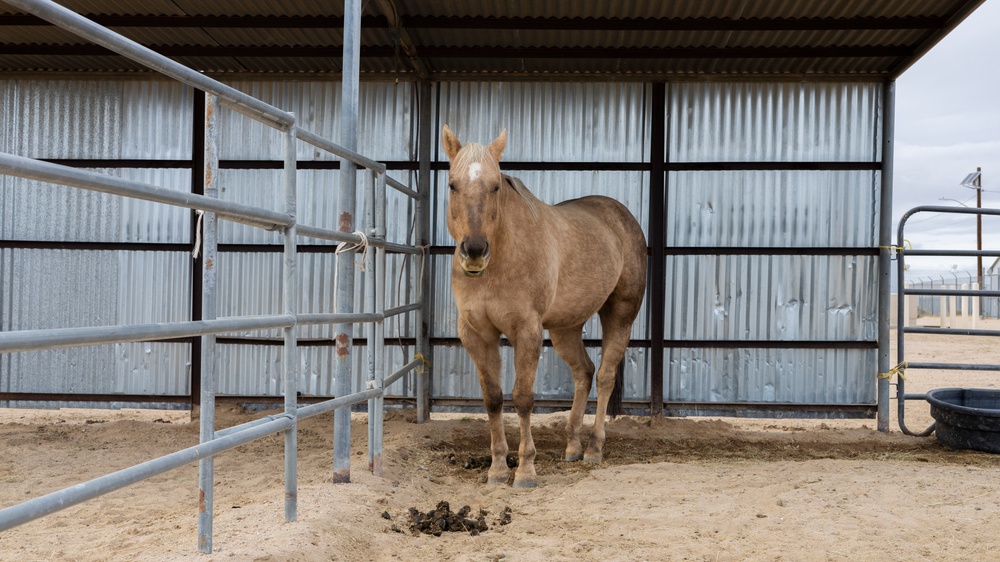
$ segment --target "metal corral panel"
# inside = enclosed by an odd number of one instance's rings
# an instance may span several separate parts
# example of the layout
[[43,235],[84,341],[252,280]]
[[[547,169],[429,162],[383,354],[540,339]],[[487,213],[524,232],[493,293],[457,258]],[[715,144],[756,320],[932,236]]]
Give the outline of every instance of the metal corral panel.
[[668,95],[668,162],[850,161],[873,162],[879,160],[880,128],[876,126],[881,95],[881,83],[799,83],[706,82],[670,84]]
[[5,99],[4,126],[0,128],[0,135],[8,138],[5,150],[23,156],[37,158],[116,159],[121,158],[156,159],[190,159],[192,96],[190,88],[171,81],[81,80],[15,80],[5,82],[6,87],[0,90]]
[[665,338],[669,340],[784,341],[870,341],[875,339],[877,326],[877,285],[871,282],[877,271],[877,258],[873,256],[742,256],[667,256],[666,271]]
[[[412,82],[364,82],[359,87],[358,152],[373,159],[395,161],[415,159],[416,126],[410,123],[415,119],[415,95]],[[299,127],[341,144],[341,83],[337,81],[283,81],[236,81],[228,83],[233,87],[286,111],[295,113]],[[282,160],[282,135],[272,128],[233,111],[222,111],[220,115],[220,158],[243,160]],[[335,156],[300,141],[297,150],[297,158],[304,160],[338,160]]]
[[[0,250],[0,272],[4,302],[2,308],[3,331],[180,321],[190,319],[190,256],[185,253],[104,251],[28,250]],[[0,357],[0,392],[185,395],[188,391],[190,346],[177,343],[144,343],[140,342],[6,354]]]
[[703,171],[699,172],[671,172],[668,177],[666,228],[666,244],[670,247],[743,247],[766,248],[826,247],[871,248],[877,239],[877,224],[874,220],[878,210],[880,173],[869,171]]
[[[219,368],[218,395],[241,396],[283,396],[283,347],[279,345],[253,345],[230,344],[218,346]],[[304,396],[334,396],[336,387],[335,366],[337,360],[335,346],[299,346],[298,387]],[[366,346],[360,345],[353,348],[352,360],[355,389],[364,389],[368,380],[366,360]],[[395,396],[413,396],[414,383],[411,374],[390,386],[386,395]],[[394,372],[406,363],[397,347],[387,347],[387,374]],[[412,348],[407,354],[406,359],[412,359]]]
[[[640,83],[480,82],[449,82],[438,84],[440,110],[432,135],[439,139],[442,124],[448,124],[462,142],[490,143],[506,127],[508,131],[508,142],[502,160],[510,162],[557,162],[562,161],[585,162],[648,162],[648,125],[649,85]],[[439,148],[434,159],[448,161],[443,149]]]
[[[186,243],[190,241],[190,210],[129,198],[7,176],[0,176],[0,236],[7,240],[94,242]],[[190,192],[191,172],[186,169],[88,169],[94,172],[184,192]]]
[[874,372],[877,350],[769,349],[695,349],[680,348],[666,350],[664,384],[666,401],[720,403],[747,402],[814,404],[873,404],[875,400]]

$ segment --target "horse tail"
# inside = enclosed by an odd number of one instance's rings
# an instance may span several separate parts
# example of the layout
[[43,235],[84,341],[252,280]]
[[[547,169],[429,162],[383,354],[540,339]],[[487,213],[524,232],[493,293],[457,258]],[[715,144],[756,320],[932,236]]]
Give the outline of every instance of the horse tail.
[[618,365],[616,374],[615,385],[609,400],[608,411],[612,419],[624,414],[623,401],[624,374],[625,368],[625,363],[624,359]]

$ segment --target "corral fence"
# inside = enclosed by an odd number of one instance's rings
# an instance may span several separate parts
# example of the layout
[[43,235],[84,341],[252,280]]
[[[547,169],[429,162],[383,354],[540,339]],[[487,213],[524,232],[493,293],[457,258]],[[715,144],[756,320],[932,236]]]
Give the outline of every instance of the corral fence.
[[[908,289],[960,289],[964,286],[970,288],[980,281],[974,272],[952,272],[918,276],[909,280]],[[941,316],[941,307],[942,299],[929,295],[921,295],[916,298],[917,310],[911,313],[918,317],[925,316]],[[979,297],[979,314],[981,318],[1000,319],[1000,297]],[[970,298],[958,298],[953,302],[945,300],[945,314],[956,312],[964,316],[969,314],[972,309]],[[1000,270],[994,269],[987,269],[982,276],[982,289],[989,291],[1000,291]],[[953,303],[955,310],[947,310]]]
[[959,285],[964,288],[954,288],[959,277],[949,284],[946,277],[940,285],[927,287],[905,283],[906,261],[907,256],[994,257],[1000,256],[1000,250],[961,250],[913,249],[906,246],[906,238],[904,234],[906,223],[913,215],[926,212],[972,215],[1000,216],[1000,209],[964,208],[937,206],[920,206],[907,211],[901,218],[898,225],[896,253],[898,290],[897,295],[897,363],[895,367],[879,375],[881,385],[896,375],[897,418],[901,431],[907,435],[928,436],[936,429],[934,423],[922,431],[909,430],[905,422],[905,401],[910,400],[927,400],[927,394],[906,394],[904,372],[908,369],[990,371],[1000,371],[1000,364],[972,364],[933,362],[911,362],[906,360],[905,335],[915,333],[951,336],[957,335],[995,337],[1000,336],[1000,330],[949,327],[945,321],[946,311],[939,308],[942,323],[940,327],[907,326],[905,303],[908,296],[939,300],[944,307],[953,306],[961,310],[960,302],[967,300],[1000,299],[1000,291],[984,283],[985,287],[978,287],[976,282]]
[[[337,414],[334,433],[334,471],[349,469],[350,422],[348,405],[369,402],[369,466],[378,475],[381,471],[383,389],[424,363],[418,355],[393,374],[385,376],[383,320],[412,312],[420,313],[424,294],[414,303],[385,309],[386,251],[423,256],[422,248],[386,241],[386,188],[392,188],[418,201],[418,192],[387,176],[385,165],[296,126],[295,116],[181,65],[47,0],[10,0],[10,4],[138,62],[162,74],[205,92],[204,195],[177,191],[0,152],[0,170],[2,174],[187,208],[200,212],[200,248],[204,260],[201,321],[17,331],[0,333],[0,353],[201,336],[202,340],[200,443],[201,444],[0,510],[0,532],[191,462],[199,460],[199,496],[198,547],[203,553],[212,551],[213,455],[280,431],[285,437],[285,520],[297,519],[297,421],[333,410]],[[216,431],[215,424],[216,337],[220,334],[277,328],[283,329],[283,375],[284,412]],[[217,224],[219,219],[283,233],[282,314],[216,318]],[[224,106],[278,130],[283,136],[282,208],[274,210],[218,199],[218,113]],[[365,323],[367,338],[367,390],[350,394],[350,376],[346,376],[348,391],[331,400],[300,407],[297,403],[297,325],[336,324],[336,334],[348,333],[353,323]],[[340,194],[340,231],[297,223],[296,142],[304,142],[344,159]],[[336,313],[314,313],[296,310],[298,279],[297,240],[304,237],[340,242]],[[344,106],[346,116],[344,137],[356,146],[356,126],[361,0],[345,1]],[[353,313],[353,273],[356,250],[364,254],[365,312]],[[352,231],[357,165],[365,169],[364,231]],[[343,367],[349,375],[350,364],[345,359]],[[418,203],[416,213],[425,212]]]

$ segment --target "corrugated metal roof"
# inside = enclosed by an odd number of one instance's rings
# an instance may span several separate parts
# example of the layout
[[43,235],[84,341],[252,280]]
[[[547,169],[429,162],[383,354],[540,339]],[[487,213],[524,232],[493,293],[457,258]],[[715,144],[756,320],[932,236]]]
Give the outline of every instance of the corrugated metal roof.
[[[895,77],[979,5],[983,0],[860,1],[812,2],[797,0],[718,0],[695,2],[642,0],[637,2],[500,0],[397,0],[398,29],[379,10],[379,3],[366,3],[363,20],[361,68],[363,75],[417,76],[414,66],[399,50],[410,47],[433,79],[475,79],[516,76],[605,80],[610,76],[632,76],[637,79],[682,77],[692,75],[782,75]],[[256,0],[217,2],[192,1],[135,3],[122,1],[75,0],[64,5],[197,70],[216,73],[340,73],[343,3],[299,0],[279,3]],[[0,9],[0,71],[136,71],[136,64],[117,56],[104,56],[105,51],[44,22]]]

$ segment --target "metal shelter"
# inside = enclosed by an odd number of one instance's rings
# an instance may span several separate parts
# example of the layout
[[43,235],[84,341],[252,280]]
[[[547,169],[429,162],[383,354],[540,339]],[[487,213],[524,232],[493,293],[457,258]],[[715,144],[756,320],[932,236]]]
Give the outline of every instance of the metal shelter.
[[[274,431],[286,434],[286,518],[295,518],[295,419],[336,409],[334,480],[349,479],[347,405],[367,401],[377,419],[383,397],[415,402],[421,419],[436,407],[470,408],[478,398],[456,381],[471,371],[450,328],[447,274],[452,246],[434,225],[442,202],[433,196],[447,166],[432,139],[446,118],[463,134],[485,141],[502,118],[517,122],[525,139],[504,168],[532,177],[544,197],[570,196],[549,186],[547,175],[579,180],[580,190],[616,189],[648,229],[650,283],[642,323],[633,332],[627,406],[635,412],[872,416],[888,431],[889,383],[889,321],[894,80],[980,5],[982,1],[791,3],[772,1],[586,3],[376,0],[368,3],[154,1],[132,4],[74,1],[12,0],[0,6],[0,171],[20,179],[3,185],[0,257],[4,306],[0,344],[0,404],[202,405],[202,440],[208,444],[109,476],[69,493],[0,511],[5,527],[195,459],[203,461],[201,488],[210,504],[212,455]],[[118,321],[101,317],[98,327],[51,327],[43,316],[63,313],[48,303],[44,285],[22,287],[31,272],[83,252],[118,261],[118,280],[154,288],[119,304]],[[19,181],[58,183],[192,209],[161,220],[184,236],[99,230],[82,235],[84,210],[104,214],[103,200],[64,199],[68,224],[52,226],[28,212],[36,202],[5,195],[36,187]],[[117,89],[151,101],[151,135],[133,134],[115,150],[99,150],[108,139],[74,136],[80,127],[57,119],[125,123],[101,96]],[[221,377],[223,400],[285,402],[286,412],[241,427],[215,431],[211,410],[219,390],[212,369],[220,363],[252,366]],[[357,139],[372,122],[391,123],[411,136],[396,158],[364,158]],[[280,253],[263,276],[280,280],[281,291],[247,290],[252,304],[238,308],[240,281],[225,279],[217,296],[214,276],[235,263],[238,278]],[[227,158],[217,144],[220,104],[273,127],[277,134],[229,122],[244,149]],[[98,365],[115,361],[119,384],[80,384],[51,365]],[[364,289],[354,290],[355,260],[322,261],[337,249],[336,243],[368,244]],[[178,286],[191,291],[150,318],[125,308]],[[299,295],[298,270],[337,277],[336,294]],[[296,211],[296,182],[305,173],[319,185],[336,174],[336,204],[312,189]],[[322,118],[328,106],[302,93],[311,87],[321,98],[339,94],[339,146]],[[65,113],[45,110],[51,93],[78,90],[94,96]],[[540,407],[561,407],[568,402],[551,360],[552,378],[542,383]],[[97,346],[94,356],[31,355],[36,350],[72,345]],[[135,179],[185,172],[188,191],[156,187],[164,182]],[[303,298],[337,302],[336,312],[300,312]],[[211,508],[199,522],[200,548],[211,551]],[[149,227],[133,217],[149,210],[113,207],[131,229]],[[34,124],[57,124],[70,141],[37,133]],[[386,334],[388,318],[414,312],[418,317]],[[160,137],[191,144],[186,154],[148,140]],[[356,165],[373,171],[366,189],[356,189]],[[160,114],[165,106],[186,108],[190,115],[172,121]],[[366,231],[355,233],[354,209],[363,201]],[[380,431],[373,428],[370,463],[378,468]],[[392,136],[367,135],[366,145],[382,151]],[[252,296],[279,292],[283,298],[257,307]],[[260,99],[301,96],[284,109]],[[225,192],[226,182],[246,188],[246,200]],[[187,86],[176,90],[161,85],[163,74]],[[258,203],[279,192],[278,211]],[[364,338],[353,333],[352,322],[368,322]],[[325,127],[322,136],[300,125],[305,121]],[[386,185],[406,199],[387,202]],[[24,312],[23,303],[40,304],[41,313]],[[279,238],[241,225],[283,232]],[[384,358],[389,346],[404,357]],[[326,240],[303,245],[298,237]],[[240,312],[220,317],[219,307]]]
[[[366,4],[360,17],[357,68],[344,59],[346,16],[341,4],[167,1],[117,7],[79,0],[67,7],[197,72],[229,80],[334,80],[360,77],[362,84],[411,83],[412,102],[364,94],[377,111],[401,111],[415,135],[407,159],[386,161],[387,169],[419,176],[426,211],[414,227],[416,244],[430,250],[429,274],[417,283],[435,293],[420,325],[402,327],[390,344],[405,350],[415,345],[437,366],[431,376],[406,379],[396,394],[426,412],[430,406],[462,408],[477,404],[476,390],[452,382],[470,366],[440,367],[462,362],[449,322],[446,274],[452,243],[431,227],[439,172],[447,168],[432,140],[444,119],[465,120],[461,111],[499,111],[529,129],[539,116],[579,98],[575,112],[607,113],[582,125],[612,132],[607,138],[587,131],[593,143],[630,143],[623,156],[608,148],[521,151],[504,168],[541,178],[547,173],[608,178],[639,187],[619,192],[643,218],[650,247],[650,288],[642,327],[634,332],[627,404],[634,412],[879,416],[879,428],[888,428],[888,388],[874,376],[888,369],[888,320],[894,79],[974,10],[981,1],[784,3],[771,1],[635,2],[628,5],[518,2],[507,3],[380,0]],[[20,9],[0,4],[0,75],[12,81],[72,78],[145,80],[152,76],[143,64]],[[0,377],[0,399],[15,404],[162,404],[198,402],[200,342],[190,339],[190,383],[146,384],[147,391],[50,388],[43,390],[18,382],[12,365]],[[189,248],[194,237],[180,243],[52,239],[13,232],[0,245],[10,251],[76,249],[164,252]],[[56,153],[50,160],[74,167],[193,169],[192,192],[200,190],[200,151],[189,158],[75,158]],[[218,338],[222,350],[241,361],[279,342],[274,333]],[[793,202],[795,190],[854,190],[858,204],[814,206]],[[760,210],[771,225],[766,235],[737,236],[725,230],[753,230],[738,214],[755,197],[777,201]],[[311,365],[329,357],[319,350],[365,345],[365,338],[304,338]],[[224,255],[274,253],[279,246],[239,236],[219,246]],[[242,382],[226,389],[227,399],[273,401],[277,391]],[[251,159],[221,158],[222,170],[278,169],[282,162],[255,154]],[[857,234],[825,236],[800,225],[825,219],[850,224]],[[558,372],[540,395],[540,406],[561,407],[567,401]],[[782,283],[760,271],[792,271],[821,282],[816,290]],[[336,387],[317,385],[304,400],[346,393],[351,376],[337,370]],[[484,136],[496,133],[490,119],[467,119],[462,129]],[[319,172],[340,169],[340,161],[313,159],[298,165]],[[568,124],[557,121],[528,132],[536,143]],[[722,202],[726,212],[706,231],[706,220]],[[197,297],[189,304],[192,321],[205,317]],[[757,195],[733,196],[724,190],[734,183]],[[330,247],[303,245],[302,254],[330,252]],[[192,129],[198,129],[202,104],[195,99]],[[698,199],[698,191],[722,193],[713,201]],[[692,330],[671,323],[672,318],[689,318]],[[195,282],[203,269],[199,260],[189,272]],[[734,287],[726,288],[725,275],[741,277]],[[829,271],[865,272],[836,277]],[[14,90],[7,113],[20,99]],[[559,371],[553,358],[545,368]]]

